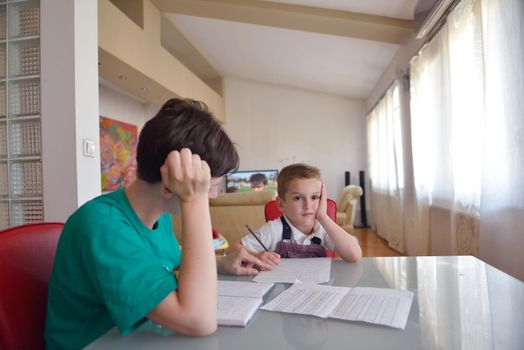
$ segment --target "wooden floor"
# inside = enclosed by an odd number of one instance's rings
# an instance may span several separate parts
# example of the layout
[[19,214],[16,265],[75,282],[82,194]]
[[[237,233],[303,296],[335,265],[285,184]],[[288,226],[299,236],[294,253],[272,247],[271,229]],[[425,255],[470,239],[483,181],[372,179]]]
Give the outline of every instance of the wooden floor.
[[372,229],[366,228],[355,228],[354,235],[358,237],[359,241],[364,257],[394,256],[402,256],[404,255],[396,251],[388,246],[387,241],[377,235]]

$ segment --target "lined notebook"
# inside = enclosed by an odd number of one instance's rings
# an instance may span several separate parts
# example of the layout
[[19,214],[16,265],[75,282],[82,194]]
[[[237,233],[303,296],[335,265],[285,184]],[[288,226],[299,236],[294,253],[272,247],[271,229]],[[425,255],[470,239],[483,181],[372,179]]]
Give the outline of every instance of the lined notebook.
[[263,301],[263,297],[274,285],[274,283],[262,283],[231,281],[225,281],[219,280],[217,291],[218,296],[217,301],[217,319],[218,325],[231,326],[245,326],[259,308]]

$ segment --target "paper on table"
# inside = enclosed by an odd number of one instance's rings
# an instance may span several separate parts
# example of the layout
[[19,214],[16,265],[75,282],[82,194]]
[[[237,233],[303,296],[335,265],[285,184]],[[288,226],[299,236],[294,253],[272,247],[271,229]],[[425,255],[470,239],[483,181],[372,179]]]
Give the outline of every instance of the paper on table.
[[328,282],[330,278],[331,264],[331,258],[298,258],[294,259],[281,259],[280,264],[270,271],[261,271],[252,281],[260,282],[293,283],[299,281],[303,283],[310,283],[315,284]]
[[262,303],[263,302],[262,298],[252,298],[229,296],[218,296],[217,301],[217,322],[219,325],[240,326],[245,326]]
[[337,287],[321,285],[309,285],[301,283],[294,283],[291,287],[263,306],[261,309],[271,311],[276,311],[318,316],[326,319],[348,292],[350,288],[344,287]]
[[217,286],[217,294],[221,296],[234,296],[241,297],[258,298],[262,298],[274,285],[274,283],[259,283],[236,281],[231,281],[219,280]]
[[371,323],[384,325],[396,328],[404,329],[406,325],[413,297],[413,292],[404,290],[381,288],[359,287],[354,287],[351,291],[341,302],[335,310],[330,316],[332,318],[354,321],[361,321]]
[[324,318],[328,317],[352,321],[360,321],[404,329],[406,324],[413,297],[413,293],[409,291],[384,288],[367,288],[361,287],[351,288],[320,285],[309,285],[298,283],[292,286],[265,305],[260,308],[264,310],[312,315]]
[[217,292],[218,296],[217,301],[217,322],[219,325],[240,326],[245,326],[259,308],[263,301],[262,297],[274,286],[274,283],[260,283],[233,281],[226,281],[220,280],[218,284]]

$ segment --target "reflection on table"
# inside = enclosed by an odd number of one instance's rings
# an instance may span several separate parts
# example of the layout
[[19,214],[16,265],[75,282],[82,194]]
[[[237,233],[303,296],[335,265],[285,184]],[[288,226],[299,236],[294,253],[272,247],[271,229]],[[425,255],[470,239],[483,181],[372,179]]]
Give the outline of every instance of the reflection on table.
[[[333,260],[330,284],[350,287],[357,286],[408,289],[415,293],[406,329],[401,330],[369,324],[278,313],[259,310],[246,328],[220,327],[214,335],[202,338],[182,336],[177,334],[165,335],[147,330],[140,330],[127,337],[121,337],[115,328],[90,345],[88,349],[228,349],[341,349],[345,348],[358,349],[524,349],[524,334],[521,330],[524,319],[524,283],[470,256],[443,257],[399,257],[365,258],[358,263],[349,264],[339,260]],[[280,293],[290,284],[277,284],[266,297],[266,302]],[[250,277],[220,276],[221,279],[238,280],[250,280]]]

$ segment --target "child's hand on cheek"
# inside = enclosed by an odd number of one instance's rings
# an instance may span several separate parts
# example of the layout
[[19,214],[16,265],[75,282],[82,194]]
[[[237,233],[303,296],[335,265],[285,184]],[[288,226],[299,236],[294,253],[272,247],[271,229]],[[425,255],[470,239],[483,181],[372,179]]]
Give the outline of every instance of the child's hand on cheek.
[[321,188],[321,193],[319,201],[319,205],[317,209],[315,218],[319,221],[324,218],[327,217],[327,196],[326,189],[324,183],[322,183]]
[[210,185],[211,176],[209,167],[206,161],[201,160],[200,156],[196,154],[192,154],[188,148],[183,148],[180,152],[175,150],[170,152],[160,170],[161,172],[163,192],[176,194],[182,202],[190,201],[203,196],[207,201]]

